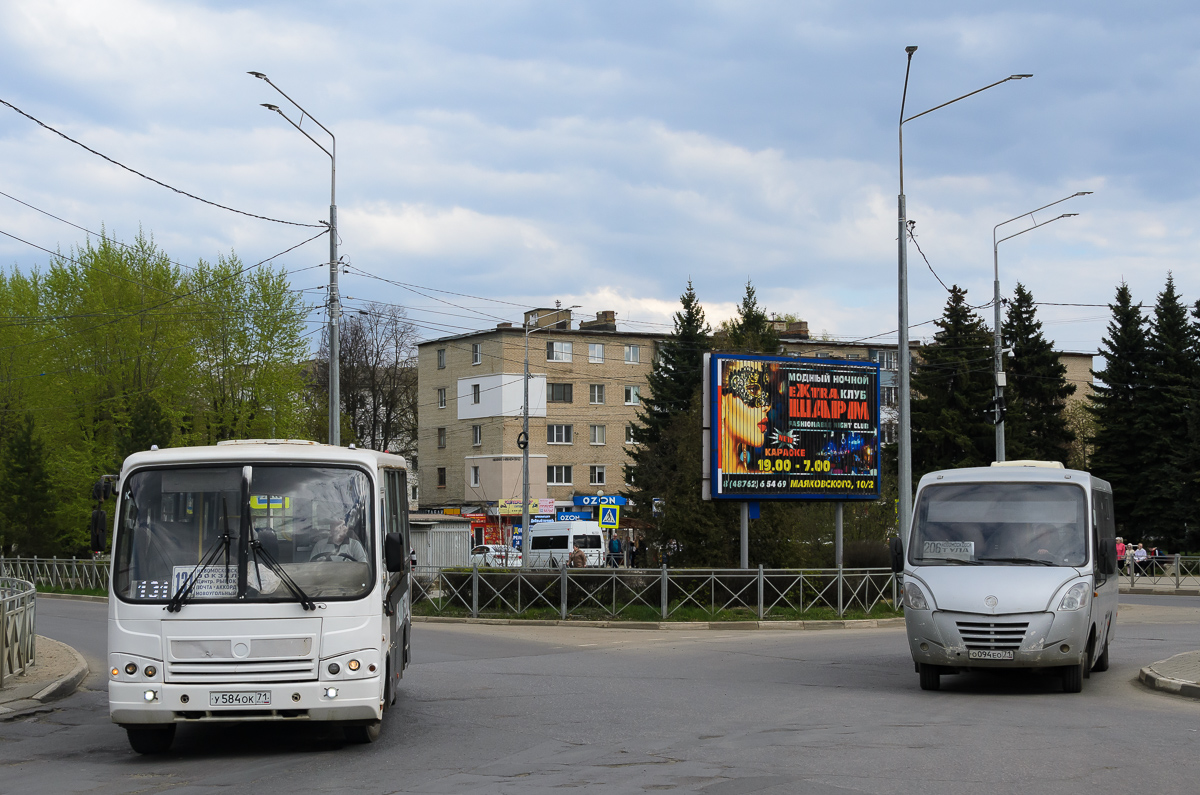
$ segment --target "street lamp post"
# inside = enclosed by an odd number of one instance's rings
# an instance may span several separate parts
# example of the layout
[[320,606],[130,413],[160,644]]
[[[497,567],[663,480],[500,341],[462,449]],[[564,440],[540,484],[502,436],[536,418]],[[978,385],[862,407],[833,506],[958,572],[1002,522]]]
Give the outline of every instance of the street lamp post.
[[[1000,285],[998,273],[998,245],[1002,242],[1063,218],[1074,217],[1077,213],[1066,213],[1040,223],[1034,218],[1034,214],[1065,201],[1079,196],[1090,195],[1092,191],[1080,191],[1064,198],[1017,216],[994,226],[993,233],[994,277],[994,362],[995,384],[994,414],[995,420],[995,461],[1002,462],[1006,460],[1005,441],[1005,431],[1003,415],[1003,397],[1006,378],[1003,369],[1003,353],[1001,335],[1002,314]],[[1034,225],[1007,237],[997,240],[997,231],[1000,227],[1025,217],[1034,221]]]
[[912,56],[918,48],[908,45],[906,72],[898,128],[899,150],[898,243],[898,332],[899,396],[898,478],[899,482],[898,528],[902,538],[910,523],[912,502],[911,416],[910,399],[910,374],[907,267],[907,223],[903,176],[903,124],[1008,81],[1032,77],[1032,74],[1015,74],[907,118],[904,113]]
[[[340,445],[339,328],[341,310],[338,286],[339,267],[337,249],[336,178],[336,139],[332,132],[317,120],[277,86],[263,73],[251,70],[249,74],[264,81],[301,112],[300,123],[293,121],[275,104],[261,103],[267,110],[275,111],[331,158],[331,194],[328,226],[330,238],[329,285],[329,328],[330,350],[329,377],[329,444]],[[328,150],[301,127],[305,117],[309,118],[331,138],[331,146]]]
[[579,308],[577,305],[572,307],[556,309],[552,312],[534,317],[532,329],[527,316],[524,325],[525,341],[523,395],[523,421],[522,432],[518,445],[522,451],[522,568],[529,567],[529,530],[530,526],[529,497],[529,385],[530,378],[529,363],[529,338],[532,333],[550,327],[537,325],[542,318]]

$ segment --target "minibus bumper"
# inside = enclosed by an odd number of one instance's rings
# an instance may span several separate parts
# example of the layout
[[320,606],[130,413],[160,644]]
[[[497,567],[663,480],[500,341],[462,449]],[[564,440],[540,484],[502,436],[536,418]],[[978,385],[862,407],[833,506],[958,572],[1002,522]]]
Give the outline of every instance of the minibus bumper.
[[912,657],[916,663],[959,669],[1043,668],[1077,665],[1084,659],[1090,626],[1090,614],[1088,610],[996,615],[941,611],[921,611],[906,609],[906,626]]
[[[336,721],[369,723],[381,719],[382,709],[380,694],[382,690],[380,676],[359,679],[321,682],[311,681],[294,683],[182,684],[155,682],[109,682],[110,717],[114,723],[126,725],[186,722],[230,722],[284,720]],[[212,705],[210,693],[263,694],[270,693],[270,704]],[[330,695],[330,688],[335,688],[335,695]]]

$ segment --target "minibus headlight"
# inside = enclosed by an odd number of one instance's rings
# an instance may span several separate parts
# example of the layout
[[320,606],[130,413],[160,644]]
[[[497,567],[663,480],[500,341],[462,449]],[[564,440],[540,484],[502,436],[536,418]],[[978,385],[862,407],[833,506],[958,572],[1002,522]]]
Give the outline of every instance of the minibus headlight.
[[1058,609],[1064,611],[1076,611],[1086,606],[1088,599],[1090,588],[1087,582],[1079,582],[1072,586],[1065,594],[1060,604]]
[[915,610],[928,610],[929,608],[926,598],[921,589],[915,583],[909,582],[904,583],[904,603],[907,608]]

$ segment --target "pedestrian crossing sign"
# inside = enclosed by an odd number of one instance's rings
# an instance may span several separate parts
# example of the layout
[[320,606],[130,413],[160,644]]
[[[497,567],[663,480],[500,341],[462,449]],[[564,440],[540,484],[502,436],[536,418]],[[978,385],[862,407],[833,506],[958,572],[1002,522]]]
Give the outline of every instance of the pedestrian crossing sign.
[[600,511],[599,527],[607,529],[616,529],[619,525],[619,514],[620,510],[619,506],[601,506]]

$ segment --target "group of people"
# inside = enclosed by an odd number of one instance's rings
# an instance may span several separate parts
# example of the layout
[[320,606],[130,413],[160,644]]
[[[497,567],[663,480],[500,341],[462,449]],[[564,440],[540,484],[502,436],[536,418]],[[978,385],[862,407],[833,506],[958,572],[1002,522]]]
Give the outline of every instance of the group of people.
[[1156,547],[1145,548],[1143,543],[1126,543],[1122,537],[1116,537],[1116,544],[1117,557],[1123,574],[1135,571],[1139,576],[1147,573],[1149,559],[1165,555]]
[[627,538],[621,538],[614,533],[608,543],[607,564],[612,567],[634,567],[636,558],[640,548],[638,541],[631,536]]

